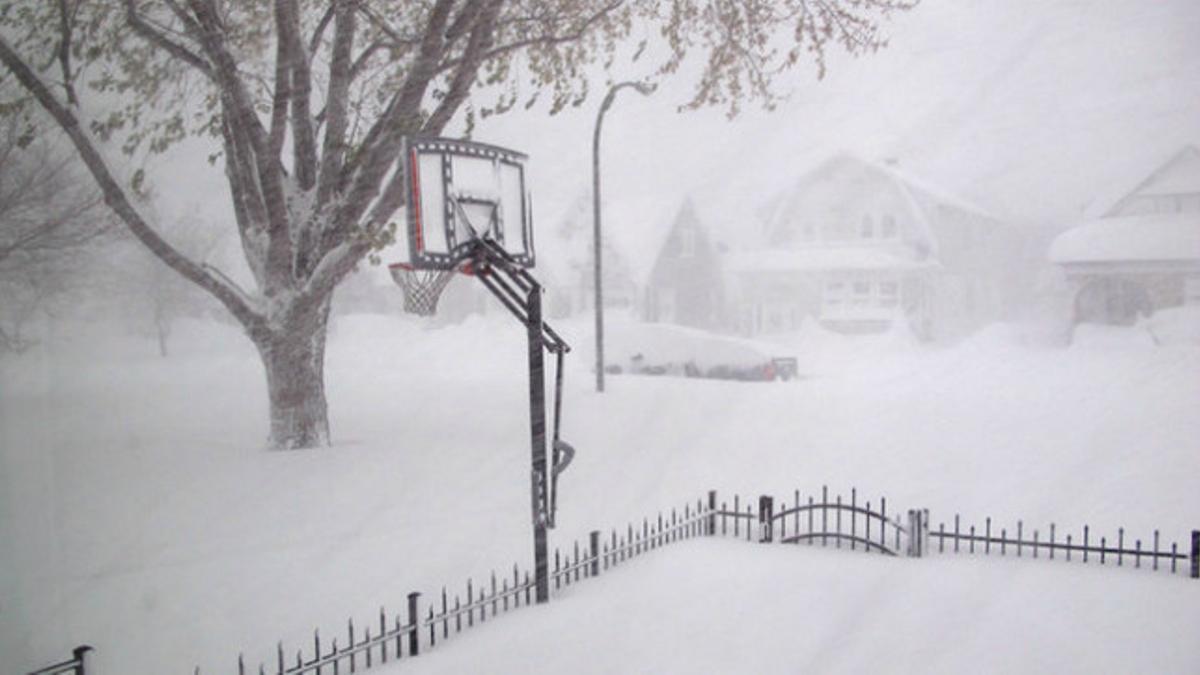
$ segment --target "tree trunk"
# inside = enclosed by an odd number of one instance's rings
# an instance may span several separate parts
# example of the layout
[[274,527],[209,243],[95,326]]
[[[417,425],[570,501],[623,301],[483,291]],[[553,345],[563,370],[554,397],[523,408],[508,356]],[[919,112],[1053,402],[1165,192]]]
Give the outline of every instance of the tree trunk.
[[160,306],[155,308],[155,315],[154,319],[160,356],[164,358],[168,357],[168,339],[170,331],[170,321],[166,314],[165,310]]
[[323,372],[329,304],[327,300],[311,314],[287,322],[263,336],[256,341],[266,372],[270,411],[270,447],[277,449],[296,449],[316,447],[329,444],[329,429]]

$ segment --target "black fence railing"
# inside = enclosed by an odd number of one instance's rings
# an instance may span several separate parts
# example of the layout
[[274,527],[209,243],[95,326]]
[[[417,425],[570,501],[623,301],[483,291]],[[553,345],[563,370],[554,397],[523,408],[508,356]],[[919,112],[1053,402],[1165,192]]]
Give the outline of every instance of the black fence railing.
[[[926,536],[937,540],[937,553],[976,553],[1038,557],[1054,560],[1058,556],[1066,561],[1097,562],[1102,565],[1114,563],[1122,567],[1129,558],[1135,568],[1141,568],[1144,560],[1148,561],[1152,570],[1167,569],[1173,574],[1179,571],[1181,561],[1197,560],[1200,543],[1197,539],[1198,532],[1192,532],[1191,554],[1180,552],[1178,542],[1170,542],[1169,549],[1161,542],[1160,533],[1157,529],[1144,547],[1142,538],[1133,539],[1131,548],[1128,544],[1124,528],[1117,528],[1117,538],[1112,546],[1107,536],[1100,536],[1098,543],[1089,525],[1084,525],[1079,540],[1070,533],[1061,538],[1056,524],[1050,523],[1044,538],[1040,529],[1033,529],[1031,539],[1023,521],[1017,520],[1015,535],[1010,537],[1007,528],[1001,528],[998,534],[994,533],[991,517],[985,519],[983,533],[977,533],[975,525],[969,525],[964,532],[960,516],[955,514],[952,530],[947,530],[945,523],[939,523],[938,530],[926,532]],[[1197,570],[1191,569],[1191,576],[1197,576]]]
[[[499,615],[533,604],[535,583],[529,572],[514,564],[511,576],[491,573],[486,584],[468,579],[463,593],[452,593],[444,586],[432,605],[421,609],[421,593],[409,593],[405,619],[396,614],[390,622],[387,613],[381,608],[377,625],[358,631],[353,621],[347,621],[346,633],[323,643],[319,632],[315,630],[308,654],[303,648],[287,654],[281,641],[276,645],[274,662],[251,669],[242,655],[237,656],[238,675],[334,675],[357,672],[377,665],[415,656],[463,631],[485,623]],[[554,592],[592,577],[655,549],[698,536],[712,534],[714,510],[699,502],[658,514],[656,520],[644,519],[639,529],[630,523],[624,530],[612,529],[605,538],[600,531],[592,531],[586,543],[575,542],[566,549],[556,549],[550,578]],[[200,675],[200,667],[195,667],[193,675]],[[709,503],[716,503],[714,492]]]
[[[1169,571],[1200,579],[1200,530],[1191,531],[1190,551],[1184,553],[1177,542],[1164,543],[1157,529],[1149,540],[1127,539],[1124,528],[1118,528],[1115,543],[1102,535],[1097,543],[1088,524],[1082,528],[1080,540],[1050,524],[1045,537],[1038,528],[1027,534],[1024,522],[1018,520],[1012,537],[1006,527],[996,532],[989,517],[981,530],[955,514],[952,529],[942,522],[933,531],[928,509],[912,509],[889,516],[887,499],[860,501],[857,489],[851,489],[848,500],[840,494],[830,497],[827,486],[819,494],[803,497],[795,490],[790,500],[763,495],[755,502],[736,495],[718,504],[716,491],[710,491],[706,498],[610,532],[592,531],[585,543],[577,541],[565,549],[555,549],[553,568],[549,575],[554,593],[664,546],[702,536],[718,536],[748,541],[840,548],[894,556],[922,557],[933,554],[976,554],[1042,558]],[[515,564],[510,577],[492,572],[486,584],[467,580],[464,595],[442,588],[438,598],[422,611],[420,593],[408,593],[405,617],[379,612],[378,623],[358,631],[350,620],[342,643],[337,636],[324,644],[315,630],[309,654],[298,648],[290,657],[280,642],[276,646],[273,665],[259,664],[254,671],[262,675],[312,675],[350,673],[415,655],[475,626],[533,602],[534,579]],[[77,647],[72,660],[36,671],[28,675],[93,675],[85,667],[90,646]],[[238,675],[249,672],[242,655],[238,655]]]
[[[907,510],[904,525],[888,516],[886,499],[879,499],[875,510],[869,501],[860,503],[856,489],[851,489],[849,501],[838,495],[831,499],[827,487],[822,487],[821,493],[802,500],[799,491],[794,492],[789,507],[784,500],[765,495],[758,498],[757,510],[749,501],[734,495],[732,510],[723,503],[717,514],[722,518],[719,533],[743,538],[740,522],[745,521],[744,538],[750,541],[752,525],[757,523],[757,541],[844,547],[893,555],[917,557],[933,554],[974,554],[1025,557],[1150,569],[1175,574],[1185,572],[1192,578],[1200,578],[1200,529],[1191,532],[1189,549],[1182,548],[1177,541],[1165,542],[1157,529],[1145,540],[1128,536],[1124,528],[1117,528],[1115,539],[1105,535],[1097,537],[1090,525],[1084,525],[1076,538],[1075,533],[1065,533],[1053,522],[1045,529],[1029,530],[1021,520],[1017,520],[1015,531],[994,527],[992,517],[985,518],[982,528],[964,523],[960,515],[955,515],[949,528],[944,521],[932,530],[928,509]],[[733,528],[726,528],[725,518],[733,519]]]
[[89,667],[91,652],[95,650],[89,645],[80,645],[73,650],[71,659],[32,671],[27,675],[88,675],[94,672]]

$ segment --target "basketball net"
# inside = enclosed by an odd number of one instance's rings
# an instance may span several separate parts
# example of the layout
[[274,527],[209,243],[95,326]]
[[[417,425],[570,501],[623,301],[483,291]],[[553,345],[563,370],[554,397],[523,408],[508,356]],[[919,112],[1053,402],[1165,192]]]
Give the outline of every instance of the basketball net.
[[443,291],[457,270],[453,268],[441,270],[434,269],[430,270],[415,269],[410,265],[403,263],[389,264],[389,270],[394,281],[402,290],[404,297],[403,311],[419,316],[432,316],[436,314],[438,301]]

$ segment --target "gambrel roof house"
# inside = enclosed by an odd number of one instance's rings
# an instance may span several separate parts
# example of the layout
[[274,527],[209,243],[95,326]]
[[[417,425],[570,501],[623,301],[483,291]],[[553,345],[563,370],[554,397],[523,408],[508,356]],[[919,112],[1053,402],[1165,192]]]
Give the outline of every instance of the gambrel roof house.
[[1075,322],[1090,322],[1128,324],[1159,309],[1190,303],[1200,303],[1200,150],[1189,144],[1152,171],[1129,191],[1112,196],[1095,218],[1075,225],[1055,239],[1049,248],[1049,259],[1062,267],[1073,287]]
[[925,337],[949,337],[1001,316],[1007,305],[1004,269],[1021,251],[1015,232],[989,211],[934,185],[903,172],[893,163],[879,163],[840,153],[800,177],[790,190],[774,199],[765,224],[762,247],[729,255],[729,267],[738,277],[744,312],[739,323],[744,333],[792,331],[811,316],[827,327],[848,332],[879,332],[903,321]]

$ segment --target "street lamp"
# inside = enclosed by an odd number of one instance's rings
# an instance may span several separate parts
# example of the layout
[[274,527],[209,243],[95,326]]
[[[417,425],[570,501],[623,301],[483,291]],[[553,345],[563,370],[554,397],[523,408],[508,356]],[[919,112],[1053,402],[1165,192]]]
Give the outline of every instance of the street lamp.
[[604,392],[603,320],[601,242],[600,149],[601,130],[604,114],[611,106],[618,91],[627,88],[632,88],[642,95],[650,95],[655,89],[655,85],[639,82],[626,81],[613,85],[608,91],[600,106],[594,129],[593,142],[593,225],[594,283],[596,362],[596,392]]

